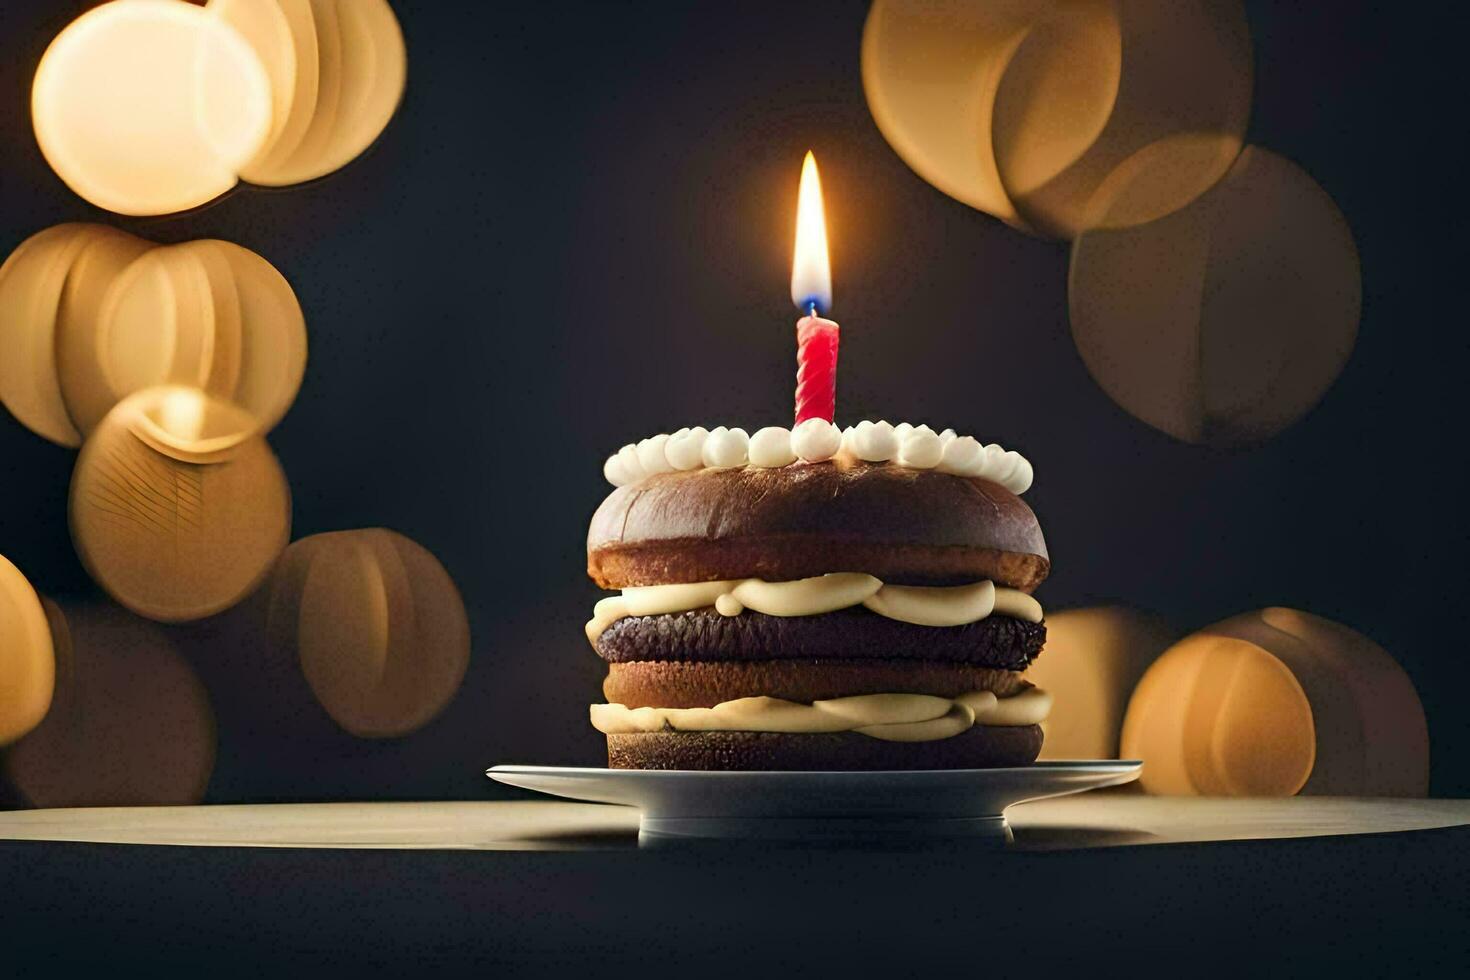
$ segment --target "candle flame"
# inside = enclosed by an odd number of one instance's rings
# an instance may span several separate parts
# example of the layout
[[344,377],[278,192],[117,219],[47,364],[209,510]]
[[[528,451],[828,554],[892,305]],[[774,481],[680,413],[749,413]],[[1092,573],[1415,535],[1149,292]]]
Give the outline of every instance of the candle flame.
[[825,313],[830,309],[832,301],[831,277],[826,226],[819,174],[813,153],[808,150],[803,163],[799,190],[791,289],[792,301],[803,311]]

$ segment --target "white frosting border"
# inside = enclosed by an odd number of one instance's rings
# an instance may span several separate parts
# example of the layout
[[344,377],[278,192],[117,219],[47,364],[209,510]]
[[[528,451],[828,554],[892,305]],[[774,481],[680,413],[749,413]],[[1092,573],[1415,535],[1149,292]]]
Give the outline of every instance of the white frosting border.
[[709,468],[753,467],[774,469],[800,461],[817,462],[842,454],[871,463],[889,463],[911,469],[933,469],[953,475],[992,480],[1019,496],[1031,487],[1035,471],[1025,456],[996,444],[984,445],[972,436],[960,436],[951,428],[938,433],[926,425],[864,421],[843,430],[825,419],[808,419],[792,430],[777,426],[763,427],[751,435],[741,428],[690,426],[625,445],[605,462],[602,473],[613,486],[630,485],[658,473]]

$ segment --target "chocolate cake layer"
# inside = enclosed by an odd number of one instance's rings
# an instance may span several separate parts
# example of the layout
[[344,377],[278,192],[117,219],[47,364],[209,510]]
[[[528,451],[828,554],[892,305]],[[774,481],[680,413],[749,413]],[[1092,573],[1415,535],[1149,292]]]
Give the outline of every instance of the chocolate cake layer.
[[857,733],[796,734],[744,732],[667,732],[608,735],[608,767],[612,769],[781,771],[841,771],[989,768],[1030,765],[1038,755],[1044,738],[1039,725],[1010,727],[975,727],[950,738],[926,742],[888,742]]
[[864,571],[892,584],[951,585],[986,580],[1031,592],[1047,575],[1050,561],[1036,516],[1020,498],[995,482],[935,472],[842,459],[768,469],[748,467],[663,473],[617,489],[606,498],[593,517],[588,536],[588,574],[605,589],[745,578],[786,581],[837,571]]
[[608,702],[634,707],[707,707],[744,697],[766,696],[804,703],[853,695],[896,693],[915,693],[950,697],[981,690],[991,690],[1003,698],[1024,689],[1019,673],[963,664],[907,660],[780,660],[679,663],[650,661],[612,664],[602,689]]
[[994,615],[975,623],[953,627],[929,627],[900,622],[858,607],[814,616],[776,617],[748,610],[729,618],[708,607],[684,613],[624,618],[607,627],[594,644],[599,655],[611,664],[639,661],[708,661],[818,659],[832,658],[946,661],[1017,671],[1024,670],[1043,648],[1046,632],[1045,624]]

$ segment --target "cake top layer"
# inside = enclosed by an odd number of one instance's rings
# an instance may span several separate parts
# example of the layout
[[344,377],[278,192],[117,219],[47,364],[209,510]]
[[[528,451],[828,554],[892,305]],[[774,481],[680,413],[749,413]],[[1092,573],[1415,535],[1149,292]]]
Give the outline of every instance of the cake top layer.
[[829,460],[772,467],[749,465],[654,473],[613,491],[593,514],[587,538],[589,575],[604,588],[621,589],[641,586],[754,578],[769,582],[792,581],[840,571],[862,572],[895,585],[951,586],[988,580],[1030,593],[1046,576],[1050,563],[1038,519],[1022,499],[995,481],[854,459],[843,453]]
[[843,430],[823,419],[808,419],[793,430],[774,426],[762,428],[751,435],[739,427],[682,428],[671,434],[660,434],[626,445],[604,463],[604,475],[615,487],[627,486],[661,473],[712,468],[756,467],[770,470],[800,462],[818,462],[842,456],[871,463],[886,463],[914,470],[934,470],[952,475],[989,480],[1018,495],[1024,493],[1033,483],[1033,469],[1024,456],[995,444],[984,445],[974,437],[957,435],[952,428],[937,433],[926,425],[864,421]]

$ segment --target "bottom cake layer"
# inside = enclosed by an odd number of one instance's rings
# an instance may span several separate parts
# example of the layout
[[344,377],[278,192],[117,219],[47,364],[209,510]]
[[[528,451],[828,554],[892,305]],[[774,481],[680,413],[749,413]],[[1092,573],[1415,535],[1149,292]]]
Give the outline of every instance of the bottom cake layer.
[[976,727],[949,738],[920,742],[887,741],[852,732],[804,734],[731,731],[608,734],[609,768],[658,770],[839,771],[989,768],[1030,765],[1038,755],[1044,738],[1039,725]]

